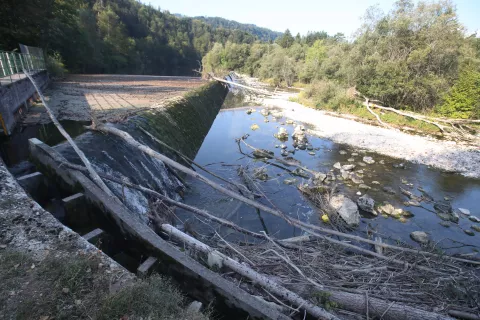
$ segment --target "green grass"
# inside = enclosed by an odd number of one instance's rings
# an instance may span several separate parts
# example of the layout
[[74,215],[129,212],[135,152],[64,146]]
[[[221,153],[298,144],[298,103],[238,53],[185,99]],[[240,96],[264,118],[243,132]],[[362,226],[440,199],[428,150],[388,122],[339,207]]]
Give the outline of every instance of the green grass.
[[0,311],[10,319],[67,319],[190,319],[199,320],[208,319],[208,315],[195,312],[187,312],[185,306],[187,302],[182,293],[168,280],[160,276],[155,275],[148,279],[135,281],[113,293],[110,286],[113,275],[100,266],[101,261],[97,256],[71,255],[64,257],[57,257],[52,253],[40,262],[34,261],[31,256],[10,249],[0,250]]

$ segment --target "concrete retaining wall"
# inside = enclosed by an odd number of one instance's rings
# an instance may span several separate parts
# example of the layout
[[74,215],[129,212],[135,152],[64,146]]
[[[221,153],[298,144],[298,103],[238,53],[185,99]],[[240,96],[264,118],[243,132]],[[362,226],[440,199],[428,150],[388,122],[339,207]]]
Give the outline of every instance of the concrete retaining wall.
[[[12,132],[18,120],[28,109],[28,100],[37,93],[29,78],[23,78],[7,85],[0,86],[0,132],[6,135],[10,135]],[[33,77],[39,87],[44,89],[49,83],[49,77],[47,71],[44,70],[36,73]]]

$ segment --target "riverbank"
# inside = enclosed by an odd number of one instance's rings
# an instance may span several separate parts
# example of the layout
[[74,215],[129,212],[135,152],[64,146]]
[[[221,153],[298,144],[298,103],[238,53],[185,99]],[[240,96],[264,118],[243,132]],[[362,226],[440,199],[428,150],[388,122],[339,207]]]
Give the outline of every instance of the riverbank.
[[472,146],[462,145],[453,141],[444,141],[428,136],[421,136],[405,133],[395,129],[388,129],[362,123],[353,120],[334,116],[324,111],[310,108],[289,100],[292,94],[280,93],[261,100],[262,104],[269,107],[277,107],[283,109],[285,116],[291,119],[311,124],[310,133],[336,142],[350,145],[354,147],[371,151],[396,158],[423,164],[449,172],[459,173],[467,177],[480,178],[480,151],[479,146]]

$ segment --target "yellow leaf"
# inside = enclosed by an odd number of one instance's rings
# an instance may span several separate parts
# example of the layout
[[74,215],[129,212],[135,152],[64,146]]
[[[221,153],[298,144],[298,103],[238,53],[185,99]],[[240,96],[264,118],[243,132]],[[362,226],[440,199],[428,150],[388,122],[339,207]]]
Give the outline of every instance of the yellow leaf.
[[329,218],[327,214],[323,214],[321,218],[324,223],[328,223],[330,222]]

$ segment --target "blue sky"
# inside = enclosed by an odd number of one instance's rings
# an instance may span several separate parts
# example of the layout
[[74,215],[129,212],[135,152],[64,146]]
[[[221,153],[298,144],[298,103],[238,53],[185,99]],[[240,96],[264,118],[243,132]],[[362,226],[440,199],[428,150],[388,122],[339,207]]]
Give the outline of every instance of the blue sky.
[[[361,25],[360,18],[370,6],[378,4],[383,11],[388,12],[396,0],[288,0],[247,0],[235,1],[207,0],[203,1],[195,0],[176,0],[172,1],[158,0],[140,0],[144,3],[149,3],[164,10],[189,16],[217,16],[244,23],[251,23],[279,31],[283,31],[288,28],[295,34],[299,32],[304,35],[309,31],[317,31],[324,30],[331,34],[342,31],[348,38]],[[452,0],[456,5],[460,22],[465,25],[470,33],[480,31],[480,0]]]

